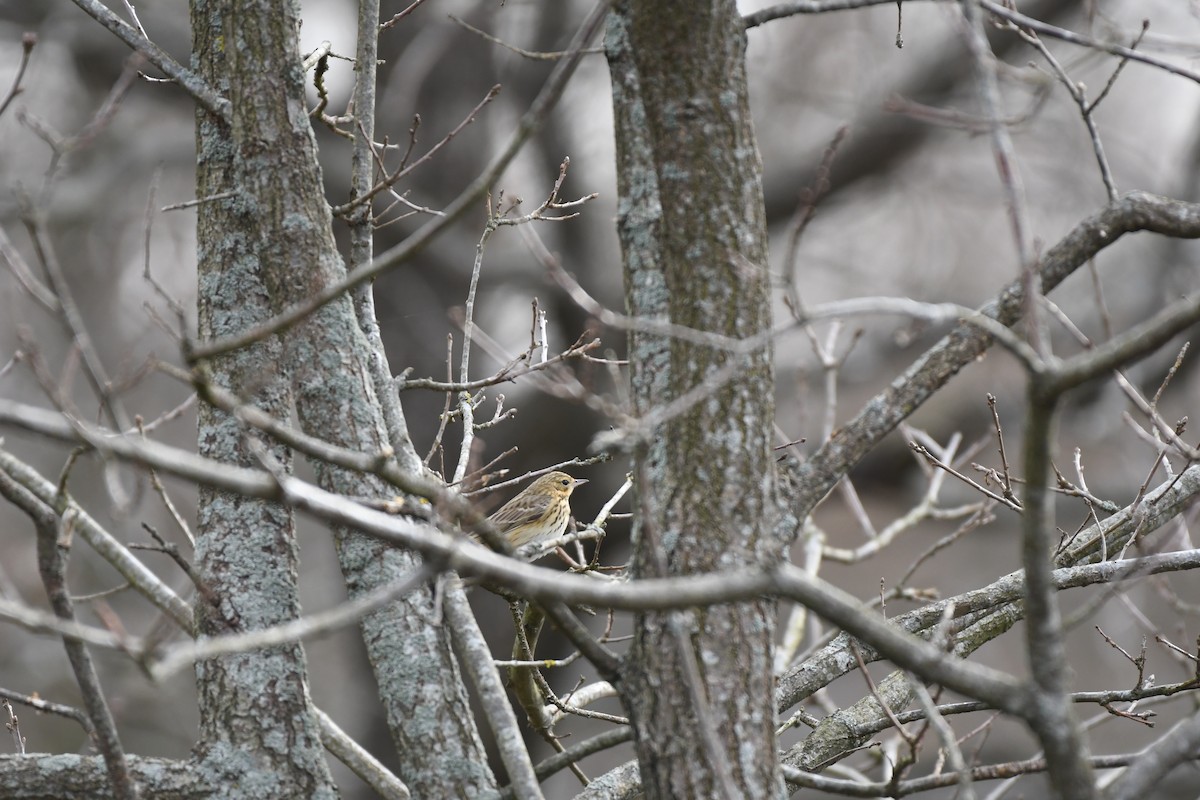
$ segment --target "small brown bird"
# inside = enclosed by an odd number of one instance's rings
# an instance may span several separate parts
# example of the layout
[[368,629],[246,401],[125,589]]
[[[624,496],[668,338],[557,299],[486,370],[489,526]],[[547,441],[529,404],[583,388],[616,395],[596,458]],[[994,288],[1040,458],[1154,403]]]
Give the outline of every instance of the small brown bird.
[[562,471],[554,471],[538,478],[529,486],[487,518],[515,549],[524,545],[556,538],[564,533],[571,513],[568,500],[575,488],[589,481],[582,479],[576,479]]

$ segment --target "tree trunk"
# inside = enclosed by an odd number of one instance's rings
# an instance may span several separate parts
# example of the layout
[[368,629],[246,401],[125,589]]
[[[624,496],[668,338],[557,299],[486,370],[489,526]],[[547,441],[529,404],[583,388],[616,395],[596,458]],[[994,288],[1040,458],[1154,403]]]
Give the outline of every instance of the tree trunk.
[[[242,42],[232,3],[194,0],[192,7],[193,48],[201,74],[235,104],[231,126],[202,110],[197,110],[197,195],[202,198],[233,191],[237,196],[198,205],[199,332],[202,338],[227,336],[258,325],[273,316],[273,304],[263,280],[263,242],[271,233],[266,220],[254,210],[255,194],[242,183],[248,168],[246,146],[256,121],[244,117],[251,92],[269,104],[270,74],[282,81],[281,72],[253,69],[248,62],[264,58],[262,41]],[[239,796],[239,787],[254,786],[272,796],[336,797],[308,695],[306,664],[302,647],[298,644],[206,660],[196,665],[201,721],[196,761],[222,796]],[[200,494],[196,561],[205,589],[196,607],[200,635],[260,629],[285,622],[298,616],[297,559],[293,514],[283,506],[204,488]],[[291,412],[290,380],[279,340],[274,337],[205,364],[213,381],[282,419]],[[226,413],[200,403],[198,449],[202,456],[244,466],[258,466],[246,443],[244,426]],[[226,43],[256,49],[243,55],[243,73],[234,72]],[[292,455],[284,448],[264,442],[281,465],[290,469]]]
[[[263,0],[195,1],[193,28],[198,31],[195,51],[208,66],[204,74],[231,100],[232,123],[226,131],[202,114],[198,145],[202,162],[229,158],[220,176],[214,173],[199,184],[200,197],[233,191],[234,198],[200,205],[223,215],[221,224],[202,228],[202,253],[214,243],[245,241],[236,251],[201,260],[201,297],[228,298],[230,325],[201,331],[209,336],[234,334],[304,301],[345,275],[345,266],[337,250],[304,95],[304,76],[297,41],[298,19],[294,3]],[[495,787],[445,627],[432,624],[435,614],[431,586],[364,618],[361,628],[387,721],[399,754],[401,777],[416,797],[472,797]],[[349,298],[344,296],[320,308],[276,338],[230,356],[233,363],[262,353],[245,371],[246,380],[227,382],[229,388],[259,401],[282,417],[294,401],[300,429],[340,446],[368,454],[391,450],[370,361],[384,356],[372,350]],[[420,565],[419,557],[347,529],[334,532],[349,595],[352,599],[405,576]],[[321,487],[348,497],[385,497],[393,494],[381,479],[320,463],[314,465]],[[260,504],[240,501],[252,509],[231,531],[230,546],[250,560],[242,570],[250,578],[261,565],[259,547],[245,545],[262,525]],[[294,567],[290,519],[271,544],[286,550]],[[298,681],[303,689],[302,651],[296,646]],[[245,269],[235,283],[219,269]],[[313,796],[312,790],[276,793],[276,796]],[[294,590],[294,570],[278,580]],[[252,393],[259,385],[273,388],[265,397]],[[266,697],[260,676],[253,697]],[[241,429],[230,428],[230,438],[237,442]],[[284,608],[296,609],[295,597]]]
[[[704,387],[696,401],[653,428],[652,440],[638,450],[634,573],[639,577],[711,572],[780,558],[775,530],[774,475],[770,441],[774,415],[767,252],[760,165],[750,116],[744,66],[745,36],[734,2],[714,0],[706,4],[630,0],[615,7],[607,39],[616,107],[621,230],[629,313],[742,340],[762,337],[739,352],[639,333],[630,338],[635,410],[643,418],[699,386]],[[775,604],[764,600],[672,614],[642,614],[635,619],[635,638],[622,680],[623,699],[635,726],[639,762],[647,798],[778,797],[783,792],[775,744],[771,652]]]

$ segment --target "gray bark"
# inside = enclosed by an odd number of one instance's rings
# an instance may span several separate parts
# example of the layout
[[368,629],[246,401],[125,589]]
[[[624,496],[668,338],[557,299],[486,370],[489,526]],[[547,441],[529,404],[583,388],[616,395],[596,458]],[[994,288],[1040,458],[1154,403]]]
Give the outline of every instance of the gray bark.
[[[201,196],[234,190],[235,198],[202,205],[212,223],[201,226],[201,290],[205,337],[235,334],[303,301],[344,275],[345,267],[336,248],[303,92],[304,78],[296,39],[297,21],[295,5],[260,2],[195,3],[193,25],[207,78],[228,94],[233,122],[227,131],[202,115],[199,142],[202,164]],[[433,625],[432,591],[423,591],[366,618],[361,625],[388,722],[401,758],[401,776],[415,796],[468,797],[494,785],[445,630]],[[243,372],[217,374],[216,380],[282,417],[293,401],[301,428],[338,445],[366,453],[381,453],[390,446],[370,364],[377,357],[357,321],[350,298],[344,297],[326,305],[278,337],[222,359],[222,363],[245,364]],[[243,593],[278,552],[278,578],[264,582],[278,593],[276,607],[296,611],[290,517],[270,504],[222,498],[206,503],[205,528],[225,522],[214,510],[232,505],[223,535],[205,537],[252,561],[235,569],[240,582],[218,596],[257,598]],[[348,530],[337,530],[338,557],[352,598],[403,576],[420,563],[415,556]],[[356,497],[385,497],[391,494],[380,479],[323,464],[315,465],[322,488]],[[314,779],[295,795],[312,796],[327,780],[315,730],[306,724],[301,736],[282,739],[315,744],[316,752],[286,748],[312,758]],[[293,719],[307,720],[301,649],[290,648],[288,676],[295,685]],[[227,686],[213,680],[211,740],[221,739]],[[260,688],[279,684],[284,677],[258,674],[249,700],[277,702]],[[240,447],[240,430],[230,424],[223,447]],[[268,537],[257,546],[247,547],[247,537]],[[212,172],[218,162],[226,168],[219,176]],[[262,653],[241,657],[253,664]],[[287,453],[275,453],[286,465]]]
[[[23,755],[0,755],[0,774],[3,778],[3,796],[8,800],[62,800],[66,798],[87,798],[95,800],[112,797],[112,791],[104,761],[101,757],[64,754],[31,753]],[[146,796],[161,800],[206,800],[218,795],[199,777],[194,764],[176,760],[131,756],[128,763],[131,774]]]
[[[608,38],[619,155],[621,231],[629,312],[636,316],[665,316],[672,323],[737,338],[755,337],[771,325],[760,163],[750,118],[744,67],[745,37],[733,2],[655,4],[635,1],[615,7]],[[711,384],[701,401],[656,429],[652,441],[637,453],[638,487],[634,571],[640,577],[710,572],[779,557],[774,532],[774,473],[769,443],[774,415],[771,345],[742,354],[640,335],[630,341],[635,409],[642,417],[701,384]],[[689,614],[640,614],[620,690],[634,723],[643,784],[647,797],[776,797],[782,792],[775,742],[770,656],[775,604],[759,601],[709,607]],[[713,377],[735,358],[735,376],[722,384]]]
[[[262,27],[268,9],[242,9],[229,2],[198,0],[192,3],[193,48],[200,73],[234,103],[231,126],[202,110],[197,111],[197,195],[203,197],[234,190],[236,196],[198,206],[199,335],[207,338],[241,332],[270,318],[273,308],[268,288],[261,282],[266,262],[275,255],[267,244],[275,233],[262,207],[270,201],[255,178],[278,163],[284,131],[265,116],[267,109],[285,98],[287,69],[278,69],[283,44],[270,41],[271,31]],[[270,787],[272,795],[336,797],[311,709],[303,648],[294,645],[199,662],[196,668],[201,720],[196,756],[209,784],[222,796],[238,796],[246,786]],[[264,628],[295,618],[299,612],[293,514],[280,505],[207,489],[201,491],[196,561],[205,588],[196,610],[200,635]],[[274,338],[206,363],[211,379],[275,415],[286,418],[291,401],[289,375]],[[256,464],[239,422],[203,402],[200,408],[198,448],[201,455],[241,466]],[[268,445],[273,458],[290,468],[291,456],[283,447]],[[282,26],[296,21],[285,12],[275,23]],[[283,37],[296,55],[293,34]]]

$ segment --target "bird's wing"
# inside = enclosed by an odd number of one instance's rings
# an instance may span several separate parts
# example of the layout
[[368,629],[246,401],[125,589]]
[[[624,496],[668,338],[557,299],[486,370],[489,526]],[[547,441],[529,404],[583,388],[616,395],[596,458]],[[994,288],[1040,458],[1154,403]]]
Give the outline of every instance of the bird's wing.
[[518,496],[504,505],[488,518],[491,523],[501,530],[511,529],[521,525],[532,523],[543,517],[553,499],[547,496],[530,497],[526,496]]

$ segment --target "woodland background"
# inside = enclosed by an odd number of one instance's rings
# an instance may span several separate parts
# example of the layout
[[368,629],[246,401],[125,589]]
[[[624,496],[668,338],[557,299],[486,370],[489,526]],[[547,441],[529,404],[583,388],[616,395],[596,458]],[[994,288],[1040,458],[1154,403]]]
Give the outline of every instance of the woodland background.
[[[975,84],[957,3],[905,3],[899,49],[894,5],[777,20],[749,30],[748,67],[770,229],[776,320],[788,317],[783,290],[794,262],[794,285],[808,305],[869,294],[978,306],[1016,277],[1016,256],[991,149],[975,115]],[[155,319],[164,307],[145,279],[147,210],[194,198],[193,101],[168,86],[137,82],[98,134],[59,164],[44,218],[100,354],[117,381],[128,380],[124,406],[149,418],[183,402],[187,388],[141,367],[152,357],[178,361],[178,346]],[[487,41],[454,18],[531,52],[561,50],[590,3],[432,0],[382,38],[377,133],[403,142],[419,113],[421,142],[432,143],[458,124],[496,83],[501,93],[403,188],[418,206],[442,208],[480,171],[536,94],[553,65]],[[39,38],[16,105],[0,118],[0,225],[28,260],[35,260],[20,220],[19,191],[40,192],[52,155],[33,127],[75,133],[92,119],[119,78],[130,53],[69,2],[0,1],[0,88],[9,86],[21,60],[20,36],[33,30]],[[539,235],[584,288],[608,308],[623,309],[608,68],[602,54],[586,55],[564,98],[495,186],[529,210],[545,196],[565,155],[571,164],[563,196],[598,194],[573,221],[538,226]],[[992,30],[991,43],[1004,64],[999,78],[1040,250],[1108,202],[1079,109],[1029,46],[1007,31]],[[1128,64],[1094,114],[1117,186],[1200,202],[1200,89],[1192,82],[1144,65]],[[484,218],[482,209],[457,224],[413,262],[374,283],[383,339],[394,369],[444,379],[447,336],[461,337],[454,310],[462,307]],[[1108,320],[1096,308],[1091,275],[1082,269],[1052,295],[1081,328],[1099,339],[1106,324],[1122,330],[1196,285],[1198,244],[1141,234],[1124,238],[1097,259]],[[488,244],[477,303],[477,324],[512,353],[529,341],[533,297],[548,313],[551,349],[563,349],[588,329],[617,357],[624,352],[624,331],[604,327],[551,280],[515,230],[503,230]],[[1058,435],[1057,465],[1066,472],[1078,446],[1092,493],[1123,506],[1146,478],[1154,456],[1121,416],[1127,402],[1110,380],[1074,391]],[[989,392],[1013,440],[1022,422],[1023,371],[996,347],[908,420],[938,441],[984,442],[974,460],[997,467]],[[483,461],[518,447],[503,463],[514,474],[588,454],[607,422],[593,411],[519,384],[501,389],[516,418],[483,433]],[[1193,66],[1200,55],[1200,6],[1193,2],[1040,0],[1022,4],[1023,12],[1054,24],[1125,43],[1151,21],[1139,48]],[[127,750],[146,756],[186,757],[197,723],[190,672],[155,686],[113,652],[97,659]],[[847,320],[838,341],[837,393],[835,425],[843,422],[947,329],[883,315]],[[350,734],[386,761],[389,746],[358,635],[352,628],[306,643],[314,697]],[[1186,679],[1189,667],[1152,641],[1158,631],[1187,648],[1197,634],[1195,618],[1177,615],[1149,585],[1140,585],[1103,606],[1093,621],[1130,652],[1149,634],[1148,671],[1164,681]],[[1000,508],[995,520],[923,566],[914,581],[953,595],[1020,567],[1018,519]],[[821,441],[827,377],[808,339],[792,335],[776,344],[778,426],[787,439]],[[868,514],[880,528],[919,499],[929,478],[898,432],[870,454],[851,476]],[[59,641],[0,625],[0,685],[69,703],[76,690]],[[56,322],[31,305],[10,272],[0,271],[0,365],[32,340],[48,362],[69,373],[70,342]],[[185,210],[155,213],[147,247],[155,279],[188,309],[195,305],[195,215]],[[865,564],[827,564],[822,576],[863,599],[871,598],[957,523],[927,521]],[[146,540],[140,525],[172,526],[153,493],[140,491],[126,509],[115,509],[103,469],[84,463],[70,480],[74,496],[126,540]],[[0,596],[38,597],[34,544],[21,513],[0,504]],[[301,522],[301,600],[306,610],[330,607],[345,597],[324,529]],[[302,53],[328,40],[340,55],[354,52],[354,4],[345,0],[303,2]],[[1070,633],[1070,658],[1080,688],[1108,686],[1122,659],[1088,624]],[[187,63],[188,19],[177,3],[146,0],[136,10],[155,42]],[[621,457],[572,472],[592,481],[574,496],[576,514],[589,520],[623,481],[629,461]],[[21,729],[36,751],[77,752],[87,744],[70,722],[24,712]],[[1094,98],[1114,72],[1114,58],[1055,42],[1049,46]],[[402,397],[414,441],[422,455],[433,445],[444,396],[412,390]],[[349,144],[315,124],[330,203],[348,196]],[[1170,421],[1196,414],[1197,374],[1193,357],[1184,359],[1159,410]],[[65,450],[13,429],[3,431],[4,444],[52,477],[61,469]],[[837,547],[857,547],[864,537],[842,502],[828,501],[815,517]],[[1090,731],[1095,749],[1134,750],[1157,732],[1116,720]],[[1169,345],[1127,370],[1132,381],[1151,394],[1175,361],[1179,347]],[[1027,756],[1031,737],[1018,726],[1002,723],[986,742],[990,759]],[[511,645],[511,623],[502,603],[473,596],[498,655]],[[75,592],[108,590],[114,580],[101,561],[80,553],[72,568]],[[0,375],[0,393],[24,403],[46,402],[26,368]],[[348,62],[333,60],[326,79],[332,110],[345,107],[353,76]],[[106,600],[130,628],[145,629],[155,614],[136,598],[116,595]],[[999,641],[975,657],[1014,674],[1025,670],[1021,650]],[[156,432],[168,444],[195,446],[194,408]],[[628,522],[611,521],[605,555],[619,564],[628,550]],[[850,675],[828,689],[833,705],[848,704],[864,694],[860,678]],[[600,365],[584,364],[576,375],[599,394],[613,392],[612,378]],[[822,197],[791,258],[791,231],[815,187]],[[195,489],[180,480],[166,480],[184,518],[194,518]],[[377,251],[401,240],[420,220],[406,218],[378,231]],[[971,489],[948,479],[942,500],[948,506],[978,499]],[[565,771],[546,785],[547,796],[569,796],[579,784]],[[565,693],[588,668],[581,663],[549,677]],[[595,774],[630,758],[629,749],[602,755],[588,768]],[[345,796],[372,796],[343,774],[334,767]],[[1200,603],[1200,584],[1179,581],[1180,599]],[[1184,704],[1163,711],[1159,732],[1186,710]],[[501,365],[475,351],[480,376]],[[1174,774],[1182,798],[1196,773]],[[1085,512],[1073,507],[1062,516],[1082,525]],[[550,751],[533,740],[534,760]],[[544,652],[568,647],[551,637]],[[746,2],[743,14],[769,5]],[[445,451],[456,450],[452,425]]]

